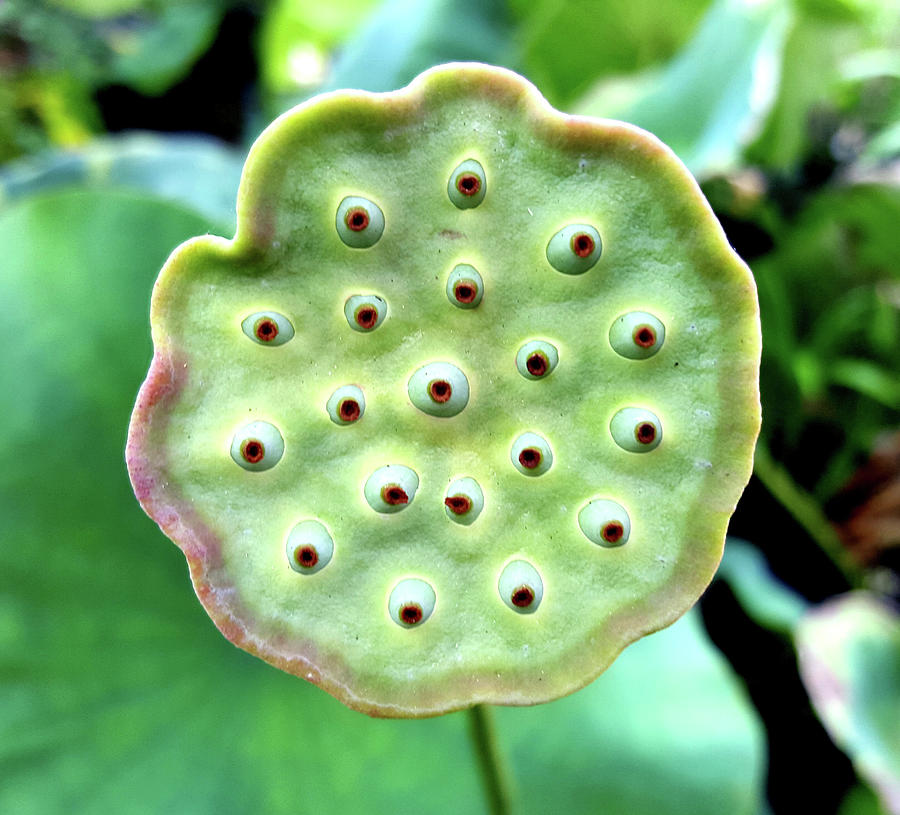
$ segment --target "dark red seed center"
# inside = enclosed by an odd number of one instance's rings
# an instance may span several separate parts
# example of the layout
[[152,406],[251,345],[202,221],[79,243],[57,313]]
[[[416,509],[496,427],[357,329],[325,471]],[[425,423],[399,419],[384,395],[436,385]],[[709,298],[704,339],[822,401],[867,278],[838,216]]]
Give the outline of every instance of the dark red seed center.
[[622,537],[624,533],[624,527],[619,521],[613,521],[606,524],[602,529],[601,534],[605,541],[612,543],[618,542]]
[[637,345],[644,348],[652,347],[656,341],[656,336],[654,330],[649,326],[639,326],[635,331],[633,335],[634,340]]
[[533,590],[528,585],[522,585],[514,590],[510,599],[514,606],[521,608],[527,608],[532,604],[535,598]]
[[398,485],[388,485],[382,488],[381,493],[382,500],[389,505],[394,505],[407,504],[409,500],[408,496],[405,490]]
[[467,304],[473,302],[477,294],[477,287],[473,284],[467,281],[462,281],[457,283],[454,289],[454,295],[456,300],[461,303]]
[[353,422],[360,418],[361,411],[359,403],[353,399],[346,399],[341,401],[338,412],[341,419],[346,422]]
[[650,444],[656,439],[656,429],[653,424],[644,422],[637,426],[635,435],[638,442],[644,444]]
[[378,311],[374,308],[369,306],[365,306],[358,309],[355,315],[356,323],[362,328],[366,330],[372,329],[376,324],[378,317]]
[[294,554],[296,563],[302,567],[307,568],[312,568],[318,563],[319,557],[315,548],[308,545],[297,547]]
[[422,620],[423,614],[422,608],[418,604],[412,603],[406,603],[400,610],[399,615],[402,621],[408,625],[414,625],[418,623]]
[[481,183],[480,179],[476,176],[471,174],[461,174],[457,180],[457,188],[459,192],[465,195],[470,196],[477,194],[480,189]]
[[595,245],[594,239],[589,235],[585,233],[577,233],[572,239],[571,243],[573,252],[580,258],[584,258],[589,256],[594,251]]
[[540,451],[535,448],[524,448],[519,454],[518,458],[521,465],[528,469],[533,469],[539,466],[542,458]]
[[255,333],[258,339],[263,342],[270,342],[276,338],[278,334],[278,328],[276,323],[269,319],[262,319],[256,323]]
[[359,208],[352,208],[346,213],[345,222],[349,229],[359,232],[365,230],[369,224],[369,216],[365,209]]
[[542,376],[546,373],[549,366],[546,357],[539,353],[534,353],[526,360],[526,367],[530,374],[534,376]]
[[445,403],[452,397],[452,388],[449,382],[445,380],[434,380],[429,384],[428,391],[432,400],[438,403]]
[[454,514],[463,515],[470,511],[472,504],[471,500],[466,495],[457,495],[453,496],[449,496],[445,498],[445,504]]
[[245,461],[252,464],[260,462],[264,457],[265,452],[263,443],[257,440],[251,439],[243,442],[241,446],[241,454]]

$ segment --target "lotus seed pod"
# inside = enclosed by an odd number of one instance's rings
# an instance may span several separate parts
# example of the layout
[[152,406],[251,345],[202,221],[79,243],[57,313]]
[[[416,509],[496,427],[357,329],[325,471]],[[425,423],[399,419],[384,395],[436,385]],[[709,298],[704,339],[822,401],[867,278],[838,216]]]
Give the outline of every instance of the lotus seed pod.
[[482,489],[475,479],[468,477],[455,480],[448,486],[444,500],[446,514],[454,522],[465,525],[470,525],[475,521],[484,508],[484,497]]
[[481,302],[483,295],[483,280],[479,272],[472,266],[468,264],[457,264],[449,275],[446,288],[447,296],[451,303],[459,308],[468,309],[477,307]]
[[468,209],[478,206],[484,199],[486,192],[486,179],[484,169],[480,163],[472,158],[462,162],[451,174],[448,184],[448,195],[455,206],[461,209]]
[[311,575],[320,571],[331,562],[334,551],[334,540],[321,522],[314,520],[306,520],[295,525],[288,536],[285,547],[288,560],[291,568],[300,574]]
[[519,349],[516,358],[516,366],[519,372],[528,379],[542,379],[549,375],[557,366],[559,359],[557,348],[546,341],[535,340],[526,343]]
[[[400,92],[337,92],[317,97],[280,117],[254,144],[243,173],[235,238],[197,237],[176,250],[164,266],[150,304],[155,355],[133,414],[126,457],[140,503],[185,552],[197,595],[221,631],[236,644],[374,716],[426,716],[482,703],[531,704],[568,694],[597,677],[627,644],[674,621],[696,601],[718,567],[729,517],[750,475],[758,422],[759,321],[753,278],[733,252],[689,172],[658,139],[627,124],[564,115],[552,109],[529,83],[507,70],[459,63],[430,70]],[[664,347],[650,360],[636,360],[619,352],[608,334],[619,317],[637,312],[655,316],[665,327]],[[305,519],[321,524],[334,543],[334,558],[314,575],[298,573],[284,549],[293,529]],[[517,560],[531,564],[544,590],[534,614],[511,610],[499,578]],[[279,348],[265,348],[234,327],[270,308],[292,322],[294,337]],[[462,263],[478,270],[489,287],[476,309],[450,306],[447,276]],[[514,364],[522,346],[535,340],[553,345],[560,362],[540,382]],[[340,389],[352,385],[366,395],[364,417],[344,427],[325,406]],[[447,500],[462,496],[483,507],[472,524],[455,515]],[[481,181],[479,206],[455,184],[466,172]],[[539,586],[517,577],[513,589]]]
[[609,336],[610,344],[617,353],[626,358],[636,360],[643,360],[655,355],[661,348],[665,339],[665,328],[662,322],[654,316],[645,312],[635,311],[622,315],[614,321],[610,329]]
[[273,346],[282,345],[290,340],[294,335],[293,325],[285,316],[276,312],[257,312],[246,317],[242,322],[242,330],[250,339],[262,345]]
[[326,404],[326,409],[332,421],[339,426],[346,426],[354,423],[361,419],[365,411],[366,402],[363,392],[357,385],[347,385],[339,388],[330,396]]
[[521,614],[532,614],[537,610],[541,603],[544,591],[543,582],[538,572],[532,564],[524,560],[513,560],[504,567],[498,581],[498,591],[504,603],[511,609]]

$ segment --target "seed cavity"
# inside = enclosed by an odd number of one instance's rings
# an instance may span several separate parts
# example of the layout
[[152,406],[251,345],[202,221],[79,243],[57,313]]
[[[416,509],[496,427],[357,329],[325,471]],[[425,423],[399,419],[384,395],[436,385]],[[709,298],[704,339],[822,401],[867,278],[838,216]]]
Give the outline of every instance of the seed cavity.
[[662,439],[662,427],[659,418],[653,413],[645,408],[633,407],[627,407],[618,411],[613,417],[610,423],[610,431],[614,440],[621,448],[630,452],[642,453],[651,451],[658,447]]
[[412,503],[420,481],[415,471],[405,465],[385,465],[374,471],[367,480],[364,486],[364,495],[371,508],[380,514],[392,514],[402,510]]
[[532,432],[527,432],[520,435],[514,442],[511,448],[511,460],[515,467],[523,474],[529,476],[541,476],[551,468],[553,461],[553,455],[549,443],[541,436]]
[[486,179],[484,170],[481,164],[473,159],[467,159],[459,164],[451,174],[448,183],[448,195],[453,204],[460,209],[469,209],[477,206],[483,201],[486,191]]
[[241,324],[243,333],[256,343],[267,346],[278,346],[284,344],[294,337],[294,327],[288,318],[278,312],[267,311],[265,312],[257,312],[246,317]]
[[316,520],[306,520],[298,523],[291,530],[286,540],[285,549],[288,562],[294,571],[304,575],[311,575],[320,571],[331,562],[334,551],[334,540],[323,524]]
[[622,356],[634,360],[642,360],[654,356],[661,348],[665,339],[665,327],[659,319],[650,313],[639,311],[634,311],[620,315],[611,325],[609,333],[609,342],[613,349]]
[[356,196],[348,196],[341,201],[338,207],[336,215],[336,229],[342,241],[351,248],[368,248],[375,244],[382,236],[385,224],[384,215],[379,206],[367,198]]
[[528,379],[535,380],[545,378],[556,368],[559,358],[557,349],[551,344],[542,340],[532,340],[521,346],[516,355],[516,365],[519,372]]
[[578,523],[585,536],[594,543],[604,547],[611,548],[620,546],[626,543],[630,537],[631,525],[629,515],[622,505],[612,500],[604,498],[593,498],[580,511],[578,515]]
[[410,400],[416,408],[427,414],[438,417],[451,417],[457,415],[466,407],[469,397],[469,383],[464,373],[455,365],[445,362],[432,362],[416,370],[408,381],[408,393]]
[[542,601],[544,589],[542,579],[536,568],[527,561],[519,559],[509,562],[503,569],[498,580],[498,591],[503,602],[511,609],[521,614],[530,614],[535,612]]
[[556,270],[565,274],[578,275],[586,272],[596,264],[602,254],[602,241],[596,228],[587,224],[571,224],[556,232],[548,243],[546,251],[547,259]]
[[326,408],[330,418],[336,425],[345,426],[356,422],[364,415],[366,404],[364,394],[357,385],[346,385],[337,388],[327,401]]
[[453,305],[463,309],[471,309],[477,307],[482,300],[484,284],[480,273],[472,266],[468,264],[458,264],[453,269],[448,277],[446,288],[447,297]]
[[436,596],[434,590],[430,584],[424,580],[417,578],[405,578],[396,584],[389,595],[388,608],[391,618],[399,625],[405,628],[413,628],[427,621],[433,613],[436,601]]
[[375,330],[381,325],[387,313],[387,303],[377,295],[353,295],[346,300],[344,307],[344,313],[350,327],[357,331],[365,333]]
[[275,466],[281,458],[284,452],[284,441],[278,429],[270,423],[263,421],[255,421],[244,426],[233,435],[230,451],[232,459],[240,466],[246,470],[255,472],[267,470]]
[[445,511],[449,519],[459,524],[468,525],[473,523],[484,508],[484,497],[482,489],[475,479],[470,477],[464,477],[455,480],[449,485],[446,491],[444,501]]

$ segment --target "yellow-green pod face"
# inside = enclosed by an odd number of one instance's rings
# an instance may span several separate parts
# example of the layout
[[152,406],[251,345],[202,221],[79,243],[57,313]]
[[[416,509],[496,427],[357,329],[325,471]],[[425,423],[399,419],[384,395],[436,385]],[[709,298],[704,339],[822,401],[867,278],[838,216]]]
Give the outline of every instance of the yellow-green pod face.
[[448,184],[448,196],[455,206],[461,209],[468,209],[478,206],[484,199],[486,192],[486,177],[482,165],[474,159],[468,159],[459,164],[450,177]]
[[548,261],[557,271],[571,275],[580,275],[592,268],[600,258],[602,250],[601,238],[596,228],[587,224],[570,224],[554,234],[547,245],[546,254]]
[[379,468],[369,476],[364,486],[364,496],[370,507],[380,514],[392,514],[402,511],[412,503],[420,481],[415,471],[405,465],[386,465]]
[[458,264],[451,272],[448,278],[446,289],[448,299],[454,306],[464,309],[471,309],[477,307],[482,300],[484,283],[480,273],[472,266],[468,264]]
[[283,456],[284,450],[284,440],[278,429],[270,423],[263,421],[255,421],[244,426],[234,434],[230,450],[232,459],[240,466],[246,470],[255,472],[267,470],[275,466]]
[[610,344],[615,351],[622,356],[630,359],[641,360],[654,356],[661,348],[665,339],[665,328],[662,322],[652,314],[641,311],[633,311],[619,316],[610,327],[609,336]]
[[269,346],[277,346],[282,345],[294,337],[294,329],[292,323],[282,314],[272,311],[254,313],[248,316],[242,321],[241,326],[245,335],[258,344]]
[[505,566],[498,580],[498,590],[501,598],[506,605],[515,612],[522,614],[530,614],[535,612],[539,607],[543,597],[544,590],[542,578],[535,567],[530,563],[524,560],[513,560]]
[[444,499],[445,511],[448,518],[457,523],[464,525],[469,525],[473,523],[484,508],[484,496],[480,485],[471,476],[454,480],[448,487]]
[[533,477],[543,475],[552,467],[553,455],[549,443],[541,436],[532,432],[527,432],[522,434],[516,439],[511,448],[511,459],[513,464],[522,474]]
[[436,593],[430,584],[420,578],[407,578],[398,582],[391,591],[388,601],[388,608],[391,618],[399,625],[405,628],[414,628],[426,622],[431,616],[434,610],[436,602]]
[[365,411],[366,404],[363,392],[357,385],[346,385],[337,389],[329,398],[326,404],[326,409],[331,420],[339,426],[345,426],[353,424],[361,419]]
[[338,207],[336,215],[336,228],[341,240],[348,246],[352,248],[367,248],[373,246],[382,236],[385,226],[384,214],[378,205],[366,198],[358,196],[348,196],[341,201]]
[[306,520],[300,522],[293,527],[286,541],[286,555],[290,566],[294,571],[304,575],[311,575],[320,571],[331,562],[334,551],[334,542],[332,536],[321,522],[314,520]]
[[415,407],[423,412],[432,416],[448,418],[459,414],[467,405],[469,398],[469,385],[465,374],[453,364],[444,362],[434,362],[421,367],[409,379],[407,389],[409,398]]
[[625,544],[631,535],[631,523],[627,511],[618,503],[609,499],[595,498],[581,509],[578,516],[579,527],[587,538],[594,543],[604,547],[616,547]]
[[557,348],[544,340],[533,340],[523,345],[519,350],[516,357],[516,365],[519,372],[528,379],[534,380],[546,378],[557,366],[559,359]]
[[644,408],[628,407],[617,412],[613,417],[610,423],[610,431],[614,440],[621,448],[630,452],[642,453],[651,451],[658,447],[662,439],[662,426],[658,417],[652,412]]
[[357,331],[365,333],[373,331],[381,325],[387,315],[387,303],[381,298],[375,295],[353,295],[346,300],[344,307],[344,313],[350,327]]

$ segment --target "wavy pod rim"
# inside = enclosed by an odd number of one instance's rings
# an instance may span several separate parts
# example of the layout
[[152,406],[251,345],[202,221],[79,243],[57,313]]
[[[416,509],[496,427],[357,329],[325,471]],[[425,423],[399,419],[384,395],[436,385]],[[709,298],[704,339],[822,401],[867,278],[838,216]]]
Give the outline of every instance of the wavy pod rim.
[[[225,570],[221,543],[215,532],[188,500],[167,488],[163,478],[167,463],[149,448],[151,432],[162,432],[169,419],[165,409],[175,403],[189,376],[188,359],[161,328],[159,318],[172,304],[171,277],[194,257],[252,256],[270,243],[272,225],[267,219],[265,192],[255,178],[283,142],[282,129],[300,120],[332,116],[345,106],[401,115],[427,108],[430,99],[450,92],[457,98],[469,92],[489,96],[496,105],[514,110],[536,138],[574,150],[628,144],[648,169],[654,171],[661,186],[678,190],[688,217],[701,218],[705,249],[727,268],[736,287],[740,283],[742,303],[755,301],[755,284],[745,264],[733,252],[696,182],[673,153],[652,135],[625,123],[565,115],[553,109],[533,86],[511,71],[479,64],[456,63],[430,69],[401,90],[383,94],[340,90],[311,99],[276,119],[255,142],[245,166],[238,197],[238,228],[233,240],[207,236],[192,239],[174,251],[160,275],[150,308],[155,357],[132,414],[126,456],[133,489],[145,511],[185,553],[196,593],[217,626],[230,641],[279,668],[314,682],[349,706],[375,716],[418,717],[437,715],[481,703],[521,705],[552,700],[585,686],[605,670],[629,643],[673,622],[691,607],[710,581],[721,556],[727,522],[751,474],[753,446],[760,426],[758,379],[760,340],[758,314],[744,339],[746,356],[741,361],[748,385],[729,402],[739,408],[739,440],[728,443],[729,480],[708,496],[716,517],[708,524],[715,533],[699,566],[682,557],[659,592],[666,600],[663,614],[656,607],[658,599],[654,593],[589,629],[601,636],[615,632],[590,656],[574,648],[563,677],[536,689],[488,682],[454,688],[438,696],[415,696],[409,704],[373,699],[359,692],[335,664],[317,662],[314,651],[287,651],[250,629],[243,605],[225,600],[216,581]],[[595,270],[576,279],[587,280],[616,249],[601,231],[605,253]],[[365,188],[354,191],[378,202],[377,192]],[[385,209],[385,237],[390,234],[392,213]],[[490,206],[486,203],[466,214],[471,217]],[[670,346],[652,360],[641,365],[657,364]],[[274,421],[272,416],[260,415],[259,420]],[[328,214],[333,229],[334,211]],[[562,367],[553,377],[565,375]]]

